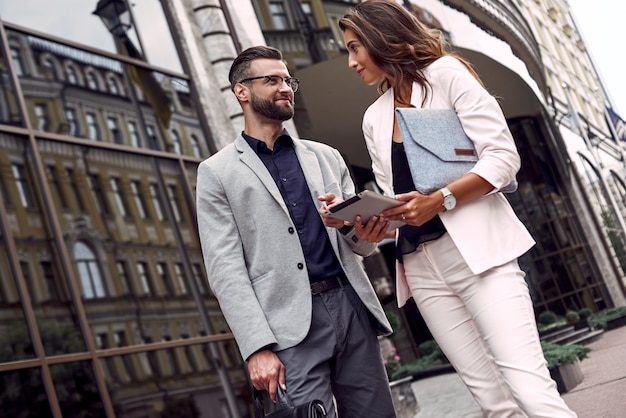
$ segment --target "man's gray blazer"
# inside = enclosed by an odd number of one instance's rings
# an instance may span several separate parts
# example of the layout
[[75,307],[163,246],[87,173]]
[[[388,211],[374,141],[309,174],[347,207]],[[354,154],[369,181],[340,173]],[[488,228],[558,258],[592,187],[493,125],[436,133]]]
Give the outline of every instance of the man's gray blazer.
[[[276,352],[297,345],[307,334],[311,323],[312,299],[305,259],[296,230],[279,190],[264,164],[243,137],[239,136],[234,142],[200,164],[197,179],[197,200],[198,226],[209,282],[238,344],[242,357],[246,359],[257,350],[268,345]],[[346,199],[355,194],[354,186],[344,160],[338,151],[324,144],[293,138],[294,146],[313,200],[318,208],[323,204],[316,199],[320,195],[331,193]],[[391,328],[372,286],[355,253],[365,256],[373,252],[377,244],[360,240],[351,233],[344,236],[336,228],[326,228],[336,255],[351,284],[376,320],[379,334],[389,334]]]

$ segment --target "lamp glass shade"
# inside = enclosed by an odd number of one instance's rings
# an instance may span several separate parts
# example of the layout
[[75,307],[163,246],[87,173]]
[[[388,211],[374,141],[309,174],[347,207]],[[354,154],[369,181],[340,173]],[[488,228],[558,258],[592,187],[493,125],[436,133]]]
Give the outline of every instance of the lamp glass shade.
[[93,14],[99,16],[109,31],[114,35],[121,36],[125,34],[130,29],[130,13],[124,0],[99,0],[99,1]]

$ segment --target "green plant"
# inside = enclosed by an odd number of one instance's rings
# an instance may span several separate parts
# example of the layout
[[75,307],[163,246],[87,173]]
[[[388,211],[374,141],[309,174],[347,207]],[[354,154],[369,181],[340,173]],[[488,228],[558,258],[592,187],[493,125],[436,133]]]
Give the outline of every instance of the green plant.
[[619,308],[614,308],[606,310],[602,312],[591,315],[588,320],[590,326],[596,328],[601,328],[606,329],[607,325],[607,321],[624,316],[626,315],[626,307],[621,307]]
[[548,365],[548,369],[554,369],[561,365],[576,362],[577,359],[582,360],[587,357],[587,354],[591,351],[591,348],[577,344],[566,344],[562,345],[545,342],[541,342],[543,353]]
[[429,340],[422,343],[418,347],[418,351],[422,357],[410,363],[399,366],[390,376],[390,380],[395,380],[410,376],[438,365],[449,364],[448,360],[443,353],[437,343],[433,340]]
[[388,378],[390,381],[395,379],[394,376],[401,366],[401,357],[399,356],[395,347],[391,347],[390,353],[384,360],[384,364],[387,372]]
[[572,310],[568,310],[566,313],[566,319],[569,324],[575,324],[579,322],[580,320],[580,316],[578,312]]
[[579,310],[578,313],[582,321],[583,320],[588,319],[593,313],[593,311],[589,308],[586,307]]
[[392,312],[387,312],[386,310],[385,314],[391,326],[393,331],[392,335],[399,331],[401,327],[402,323],[400,317],[396,313]]
[[549,325],[555,323],[557,319],[557,317],[555,313],[551,311],[544,311],[538,315],[538,320],[541,325]]

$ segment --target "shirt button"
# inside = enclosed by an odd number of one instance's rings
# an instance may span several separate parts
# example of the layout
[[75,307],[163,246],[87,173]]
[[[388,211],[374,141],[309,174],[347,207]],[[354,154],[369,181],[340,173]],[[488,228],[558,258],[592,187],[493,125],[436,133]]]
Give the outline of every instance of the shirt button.
[[298,269],[301,270],[305,267],[304,266],[303,263],[298,263],[297,266]]
[[285,178],[280,179],[283,181],[281,182],[287,182],[287,179]]
[[288,230],[289,233],[292,234],[294,233],[294,229],[293,227],[289,227]]

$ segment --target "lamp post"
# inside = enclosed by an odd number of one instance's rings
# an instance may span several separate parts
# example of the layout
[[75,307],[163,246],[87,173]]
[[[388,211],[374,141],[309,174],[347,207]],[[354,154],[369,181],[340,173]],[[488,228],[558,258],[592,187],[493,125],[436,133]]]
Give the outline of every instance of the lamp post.
[[[99,0],[96,9],[93,13],[101,18],[106,27],[115,39],[115,44],[119,47],[119,40],[130,42],[126,33],[131,29],[132,16],[127,5],[127,0]],[[235,418],[241,417],[236,399],[218,347],[215,342],[208,343],[214,367],[217,371],[229,407],[230,417]],[[187,282],[191,290],[203,325],[209,334],[214,334],[214,329],[204,305],[196,280],[191,279]],[[139,121],[143,137],[148,138],[145,120],[138,101],[136,92],[128,74],[127,65],[122,64],[123,72],[126,84],[129,90],[129,95]],[[182,264],[186,277],[193,278],[194,274],[185,249],[185,244],[179,229],[173,228],[174,238],[184,260]],[[145,156],[150,159],[156,175],[160,196],[168,196],[160,166],[154,157]],[[174,214],[170,201],[166,199],[164,207],[168,219],[175,219]]]

